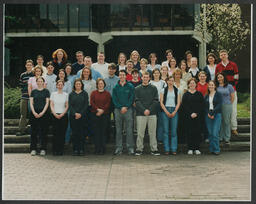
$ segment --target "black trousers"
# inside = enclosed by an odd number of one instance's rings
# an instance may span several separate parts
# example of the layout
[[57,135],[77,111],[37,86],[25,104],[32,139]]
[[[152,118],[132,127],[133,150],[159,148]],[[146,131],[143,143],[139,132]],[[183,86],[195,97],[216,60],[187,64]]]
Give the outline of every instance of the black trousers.
[[35,150],[37,149],[38,135],[40,138],[39,137],[40,145],[40,150],[46,150],[47,144],[47,134],[49,125],[48,121],[49,117],[48,113],[46,113],[41,117],[36,119],[31,111],[30,119],[31,125],[31,134],[30,151]]
[[188,149],[191,150],[199,150],[202,137],[201,136],[201,121],[202,121],[200,117],[199,118],[197,117],[193,119],[191,117],[187,117],[189,118],[186,118],[186,126],[185,126],[187,129],[187,141]]
[[83,115],[81,118],[77,119],[76,120],[74,116],[70,116],[70,123],[72,131],[72,137],[73,151],[84,151],[84,146],[85,140],[84,136],[88,134],[85,133],[87,132],[86,128],[84,124],[85,124],[85,119]]
[[95,152],[96,151],[105,151],[106,137],[106,133],[108,122],[108,116],[107,114],[103,114],[100,116],[96,116],[96,114],[94,113],[92,113],[93,117],[94,135]]
[[63,153],[64,148],[65,136],[66,131],[68,123],[68,118],[66,113],[61,119],[59,119],[55,118],[52,114],[53,118],[52,120],[53,122],[53,142],[52,144],[53,152],[58,152]]

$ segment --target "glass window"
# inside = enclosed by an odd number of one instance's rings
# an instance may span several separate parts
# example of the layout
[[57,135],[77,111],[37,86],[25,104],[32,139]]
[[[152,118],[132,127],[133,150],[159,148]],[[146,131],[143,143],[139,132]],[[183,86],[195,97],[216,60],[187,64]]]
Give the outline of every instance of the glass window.
[[49,6],[49,18],[48,27],[49,31],[52,31],[57,32],[58,30],[58,7],[57,9],[58,5],[56,4],[48,4]]
[[71,32],[78,31],[78,19],[79,5],[75,4],[70,4],[69,7],[69,14],[70,30]]
[[90,21],[90,5],[88,4],[80,4],[79,7],[79,17],[80,31],[89,31]]
[[68,28],[67,23],[67,5],[65,4],[59,4],[59,31],[63,31],[61,32],[65,31],[63,32],[67,31],[67,26]]

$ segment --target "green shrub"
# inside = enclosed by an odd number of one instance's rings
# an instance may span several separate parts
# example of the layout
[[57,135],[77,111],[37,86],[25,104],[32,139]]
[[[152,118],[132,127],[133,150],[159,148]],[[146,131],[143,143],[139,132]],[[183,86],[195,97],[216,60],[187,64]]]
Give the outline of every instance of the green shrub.
[[21,92],[20,88],[6,88],[5,86],[4,91],[4,118],[19,118],[20,116],[20,104]]
[[250,96],[250,93],[243,93],[237,92],[238,102],[238,103],[242,103],[246,101],[247,101]]

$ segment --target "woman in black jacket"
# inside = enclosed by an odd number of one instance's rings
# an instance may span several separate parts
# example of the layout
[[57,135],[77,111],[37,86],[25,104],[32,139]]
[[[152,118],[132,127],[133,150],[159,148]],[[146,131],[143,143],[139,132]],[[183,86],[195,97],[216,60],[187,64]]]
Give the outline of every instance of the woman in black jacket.
[[210,93],[205,96],[205,111],[206,113],[205,120],[208,131],[209,140],[210,146],[209,144],[209,149],[212,154],[219,155],[220,151],[219,142],[219,135],[221,124],[221,116],[222,98],[221,94],[216,91],[216,86],[214,81],[209,81],[208,86],[208,92]]

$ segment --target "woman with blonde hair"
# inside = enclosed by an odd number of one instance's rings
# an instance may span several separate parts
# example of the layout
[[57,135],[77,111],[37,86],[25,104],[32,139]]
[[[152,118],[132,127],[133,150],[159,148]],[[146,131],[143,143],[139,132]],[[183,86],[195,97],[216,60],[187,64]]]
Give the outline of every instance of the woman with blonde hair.
[[149,72],[149,73],[151,77],[152,71],[147,69],[148,61],[144,58],[143,57],[140,61],[140,65],[141,69],[139,71],[140,79],[145,72]]
[[134,67],[135,69],[136,67],[139,71],[141,69],[140,64],[140,56],[137,50],[133,50],[135,51],[132,51],[130,55],[130,59],[133,61]]
[[161,79],[165,81],[166,79],[166,77],[167,79],[169,75],[168,72],[168,67],[166,66],[162,66],[160,71],[161,73]]
[[[34,76],[29,78],[28,83],[28,93],[30,97],[32,90],[37,89],[38,87],[36,80],[38,78],[43,75],[43,70],[40,66],[36,66],[33,70],[32,73],[33,71]],[[44,82],[44,88],[46,88],[47,83]]]
[[56,50],[52,53],[53,64],[54,68],[54,74],[58,75],[57,74],[60,69],[65,69],[65,65],[67,62],[67,57],[68,59],[67,53],[62,49],[60,48]]
[[182,79],[187,83],[188,80],[192,78],[192,77],[191,73],[188,72],[187,65],[185,60],[181,60],[179,68],[181,69],[182,73]]
[[119,71],[121,70],[125,70],[126,68],[126,64],[127,58],[125,54],[126,53],[120,52],[118,56],[118,62],[117,69],[115,73],[116,76],[119,76]]

